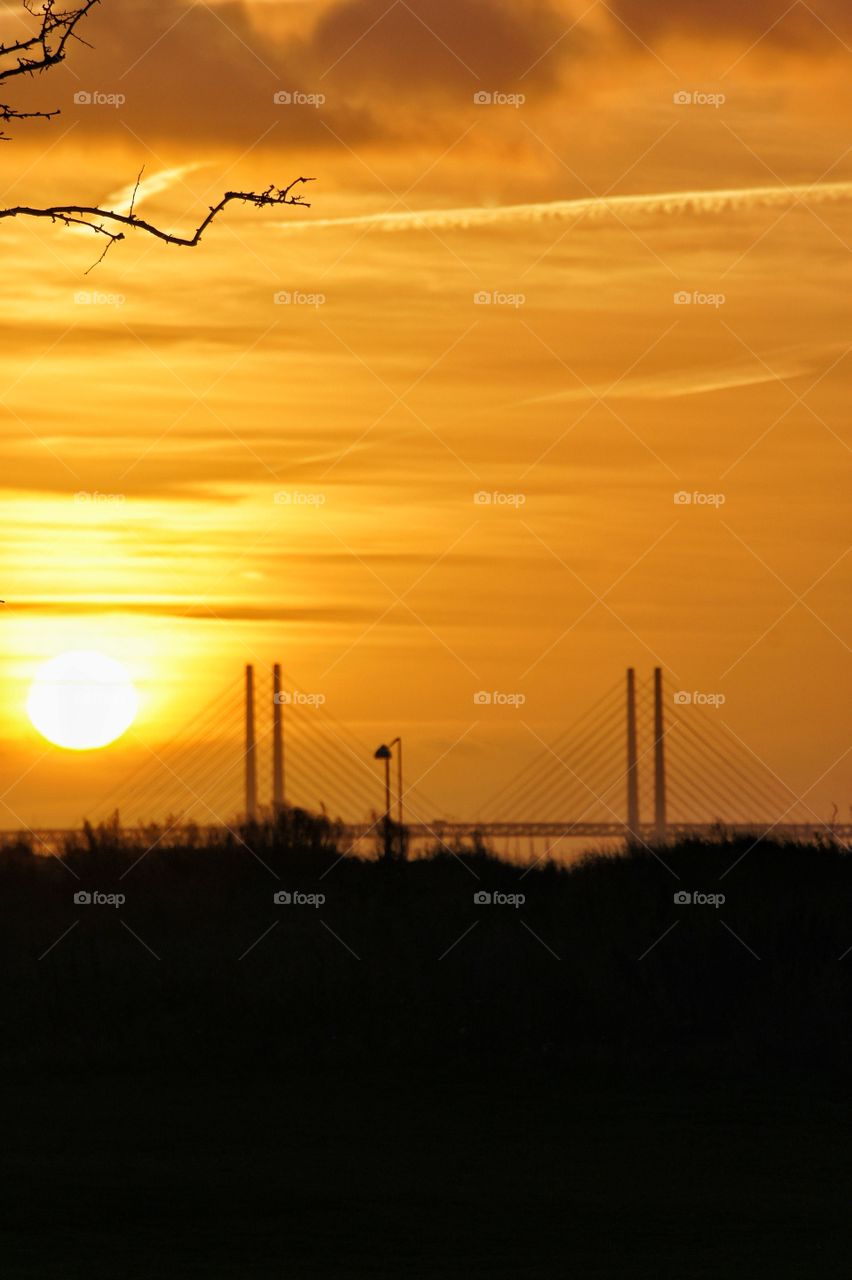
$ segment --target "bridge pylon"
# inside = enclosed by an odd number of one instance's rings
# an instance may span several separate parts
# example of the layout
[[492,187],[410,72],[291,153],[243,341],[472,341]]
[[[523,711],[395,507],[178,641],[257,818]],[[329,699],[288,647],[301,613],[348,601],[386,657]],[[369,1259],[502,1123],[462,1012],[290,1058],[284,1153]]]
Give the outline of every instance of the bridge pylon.
[[654,787],[655,809],[655,838],[660,841],[665,841],[667,834],[666,791],[663,695],[663,675],[662,668],[656,667],[654,673]]
[[249,663],[245,669],[245,808],[247,821],[253,821],[257,814],[257,785],[255,719],[254,676],[254,667]]
[[636,691],[635,671],[632,667],[627,670],[627,824],[626,834],[629,842],[636,842],[640,837],[640,814],[637,742]]
[[281,666],[277,662],[273,666],[273,696],[272,715],[273,719],[272,766],[273,789],[272,804],[273,813],[277,815],[282,812],[284,805],[284,743],[283,734]]

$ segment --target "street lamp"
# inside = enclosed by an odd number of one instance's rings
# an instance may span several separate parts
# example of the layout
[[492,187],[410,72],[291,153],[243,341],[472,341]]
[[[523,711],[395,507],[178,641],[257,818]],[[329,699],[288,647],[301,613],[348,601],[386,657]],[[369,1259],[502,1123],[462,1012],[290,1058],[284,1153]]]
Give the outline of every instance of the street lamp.
[[401,830],[403,826],[403,776],[402,753],[402,741],[401,737],[397,737],[389,743],[390,748],[397,747],[397,821]]
[[384,850],[385,858],[390,859],[392,850],[391,823],[390,763],[392,756],[391,749],[387,745],[381,744],[374,753],[374,758],[385,761],[385,804],[384,827]]

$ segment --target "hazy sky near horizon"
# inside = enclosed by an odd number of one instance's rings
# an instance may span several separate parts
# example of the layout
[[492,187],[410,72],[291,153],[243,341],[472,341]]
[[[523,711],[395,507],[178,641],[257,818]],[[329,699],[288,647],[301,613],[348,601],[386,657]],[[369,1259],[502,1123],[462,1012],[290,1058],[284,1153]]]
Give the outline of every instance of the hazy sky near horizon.
[[[310,209],[230,208],[193,251],[135,236],[84,276],[102,248],[89,233],[21,220],[0,222],[4,259],[0,364],[5,618],[3,747],[9,788],[1,826],[75,823],[255,661],[263,673],[275,659],[369,745],[403,732],[410,766],[442,812],[469,813],[631,666],[665,668],[668,688],[725,693],[724,709],[689,709],[725,721],[790,788],[825,816],[852,803],[846,710],[849,690],[849,473],[852,17],[844,4],[495,3],[479,0],[198,3],[103,0],[65,65],[29,86],[19,102],[62,107],[59,119],[19,125],[0,153],[4,204],[82,201],[124,208],[144,164],[136,210],[165,226],[191,230],[220,195],[311,175]],[[46,746],[22,710],[34,668],[57,652],[98,647],[127,664],[142,692],[142,714],[122,743],[83,759]],[[479,689],[524,693],[523,708],[474,704]],[[1,17],[14,31],[18,6],[5,3]]]

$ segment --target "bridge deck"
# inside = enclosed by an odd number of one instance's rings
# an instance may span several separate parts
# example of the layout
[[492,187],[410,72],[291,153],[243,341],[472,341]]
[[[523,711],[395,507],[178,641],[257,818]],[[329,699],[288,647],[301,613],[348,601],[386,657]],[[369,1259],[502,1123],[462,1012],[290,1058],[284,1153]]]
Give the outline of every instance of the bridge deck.
[[[466,822],[437,820],[431,824],[416,823],[406,826],[411,841],[445,843],[477,837],[484,841],[515,838],[574,839],[625,839],[627,832],[625,824],[618,822]],[[773,823],[765,821],[736,823],[668,823],[666,838],[670,841],[679,837],[759,836],[764,834],[783,839],[812,839],[821,834],[845,843],[852,841],[852,823]],[[22,839],[29,840],[36,852],[57,853],[67,838],[81,835],[80,829],[19,829],[0,832],[0,849]],[[343,840],[353,843],[380,838],[381,823],[364,823],[342,825]],[[122,828],[122,834],[130,840],[154,842],[151,828],[129,828]],[[640,839],[652,844],[656,838],[655,826],[650,823],[641,823],[637,832]],[[195,827],[202,835],[220,833],[226,829],[223,825]],[[180,837],[181,827],[175,827],[165,843]]]

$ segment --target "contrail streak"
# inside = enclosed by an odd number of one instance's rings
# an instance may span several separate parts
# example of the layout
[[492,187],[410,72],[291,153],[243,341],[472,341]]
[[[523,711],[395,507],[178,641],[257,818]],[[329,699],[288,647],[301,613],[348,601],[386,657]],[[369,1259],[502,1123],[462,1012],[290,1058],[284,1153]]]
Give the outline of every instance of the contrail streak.
[[492,207],[443,209],[380,213],[337,218],[288,220],[279,223],[280,228],[289,231],[365,226],[384,232],[426,230],[446,230],[566,220],[599,222],[612,215],[624,221],[634,217],[664,217],[714,214],[765,208],[847,202],[852,200],[852,181],[798,185],[696,190],[628,196],[610,196]]
[[[209,166],[209,162],[194,162],[142,176],[136,195],[136,206],[140,205],[145,200],[168,190],[188,174]],[[134,194],[137,183],[133,182],[106,197],[104,203],[125,212],[128,210]]]

